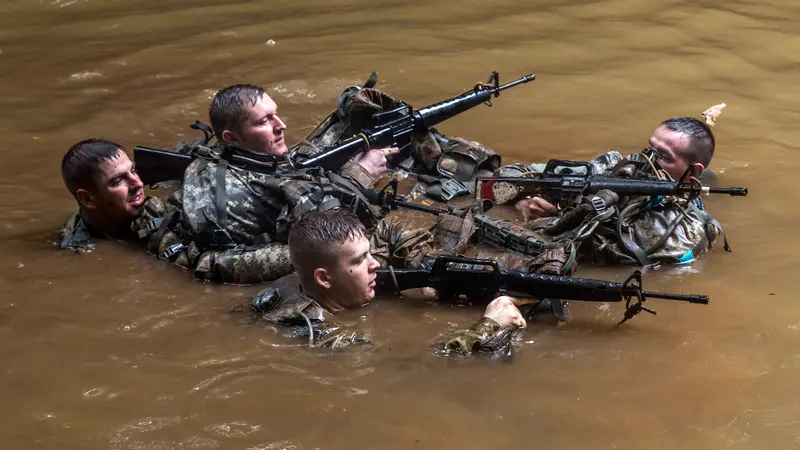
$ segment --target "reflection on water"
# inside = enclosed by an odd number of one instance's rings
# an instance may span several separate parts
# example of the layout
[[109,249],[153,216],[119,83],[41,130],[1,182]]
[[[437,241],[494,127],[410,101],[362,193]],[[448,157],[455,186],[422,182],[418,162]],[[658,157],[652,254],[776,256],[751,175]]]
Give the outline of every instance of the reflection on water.
[[[589,447],[596,448],[787,448],[800,442],[796,381],[800,368],[800,316],[790,278],[798,265],[794,236],[798,221],[793,173],[800,139],[796,73],[800,62],[799,5],[789,1],[646,2],[637,0],[496,2],[437,0],[417,4],[352,0],[275,2],[104,2],[84,0],[10,0],[0,8],[0,99],[5,150],[0,172],[0,241],[3,299],[0,303],[0,351],[4,356],[0,436],[6,448],[227,448],[272,449]],[[647,289],[711,295],[709,307],[653,300],[658,316],[641,315],[621,328],[622,304],[572,304],[572,323],[560,327],[545,319],[531,324],[519,338],[512,362],[436,357],[429,346],[440,333],[472,322],[481,310],[387,298],[352,316],[376,335],[376,346],[333,353],[309,349],[278,330],[229,313],[259,289],[194,283],[191,274],[146,257],[139,249],[107,242],[85,255],[54,251],[58,229],[75,206],[60,181],[59,160],[71,143],[98,134],[126,144],[165,147],[196,134],[186,124],[205,115],[213,92],[234,82],[263,84],[278,103],[291,139],[300,139],[331,111],[340,91],[378,70],[381,87],[418,107],[455,95],[495,71],[506,81],[533,71],[536,81],[503,94],[491,108],[478,107],[438,127],[444,132],[484,142],[502,154],[505,162],[589,158],[609,149],[628,151],[642,148],[656,124],[668,117],[699,114],[712,104],[728,103],[715,129],[719,148],[711,166],[722,185],[748,186],[747,199],[710,197],[706,205],[725,226],[734,252],[716,251],[690,267],[664,269],[646,274]],[[625,280],[628,270],[581,267],[581,276]]]

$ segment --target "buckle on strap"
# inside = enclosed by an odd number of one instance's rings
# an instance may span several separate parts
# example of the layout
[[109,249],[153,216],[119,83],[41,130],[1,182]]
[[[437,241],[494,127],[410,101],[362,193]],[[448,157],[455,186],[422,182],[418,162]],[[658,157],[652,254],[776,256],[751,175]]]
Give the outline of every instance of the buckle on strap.
[[171,260],[177,255],[181,253],[186,247],[182,242],[177,243],[169,245],[166,250],[159,255],[161,259]]
[[469,189],[463,182],[450,178],[442,180],[436,180],[439,182],[431,184],[427,189],[426,194],[441,202],[448,202],[454,198],[461,195],[469,194]]
[[595,210],[598,215],[601,215],[607,208],[606,202],[599,196],[593,196],[590,201]]
[[156,218],[149,221],[142,225],[142,227],[137,230],[137,234],[140,239],[142,239],[146,237],[158,229],[162,222],[164,218]]

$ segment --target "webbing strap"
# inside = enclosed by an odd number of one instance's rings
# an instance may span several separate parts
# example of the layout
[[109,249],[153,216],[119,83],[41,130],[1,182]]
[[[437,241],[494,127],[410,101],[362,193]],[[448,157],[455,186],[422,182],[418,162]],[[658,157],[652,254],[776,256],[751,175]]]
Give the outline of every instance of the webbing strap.
[[372,72],[368,79],[363,86],[363,88],[367,88],[370,89],[374,87],[377,83],[378,81],[378,77],[376,72]]
[[624,220],[633,209],[639,206],[638,202],[628,206],[620,213],[617,224],[616,231],[617,236],[629,252],[632,253],[639,263],[643,266],[647,266],[651,264],[650,258],[649,258],[644,250],[630,237],[622,231],[622,227]]
[[[691,208],[698,216],[702,216],[704,214],[708,217],[707,221],[706,226],[710,225],[716,227],[723,236],[724,244],[724,250],[727,252],[732,252],[732,250],[728,243],[727,238],[721,223],[716,219],[712,217],[707,213],[701,210],[694,202],[690,202],[689,204]],[[708,228],[705,232],[710,235]],[[709,239],[709,246],[711,242]]]
[[220,159],[217,166],[215,175],[216,177],[216,201],[217,223],[220,229],[225,230],[228,222],[227,217],[227,202],[226,179],[226,172],[228,165],[228,161],[224,159]]

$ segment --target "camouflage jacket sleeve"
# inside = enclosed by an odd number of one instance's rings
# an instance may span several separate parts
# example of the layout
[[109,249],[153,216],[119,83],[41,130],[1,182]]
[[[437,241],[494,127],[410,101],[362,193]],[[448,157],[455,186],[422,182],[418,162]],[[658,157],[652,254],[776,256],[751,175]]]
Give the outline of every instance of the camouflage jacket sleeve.
[[[369,189],[373,188],[377,180],[363,167],[351,159],[336,172],[340,175],[354,182],[362,188]],[[319,154],[323,149],[315,145],[308,141],[303,141],[292,150],[291,158],[293,162],[299,162]]]
[[448,354],[453,353],[463,354],[467,355],[476,352],[493,354],[491,356],[509,356],[512,352],[511,336],[516,329],[515,327],[502,327],[495,321],[487,317],[483,317],[467,329],[458,330],[446,336],[441,345],[444,352]]

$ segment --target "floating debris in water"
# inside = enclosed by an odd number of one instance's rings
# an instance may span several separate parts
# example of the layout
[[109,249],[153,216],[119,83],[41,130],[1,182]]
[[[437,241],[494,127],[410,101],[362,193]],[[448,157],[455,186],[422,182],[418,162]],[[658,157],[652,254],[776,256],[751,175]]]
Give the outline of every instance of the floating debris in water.
[[727,106],[726,103],[720,103],[709,108],[702,113],[702,115],[705,119],[707,125],[714,126],[716,122],[723,109]]
[[270,46],[274,46],[276,44],[275,40],[271,39],[270,39],[266,41],[266,45]]

